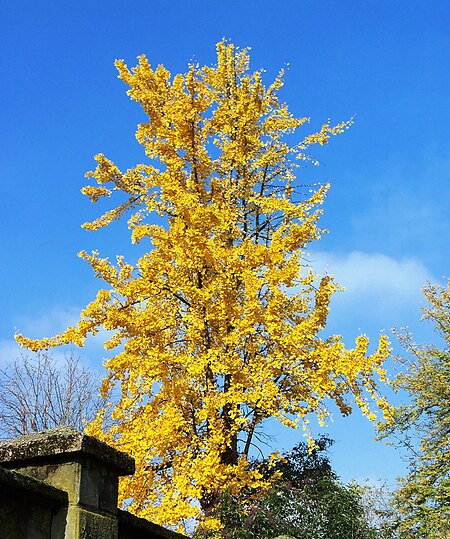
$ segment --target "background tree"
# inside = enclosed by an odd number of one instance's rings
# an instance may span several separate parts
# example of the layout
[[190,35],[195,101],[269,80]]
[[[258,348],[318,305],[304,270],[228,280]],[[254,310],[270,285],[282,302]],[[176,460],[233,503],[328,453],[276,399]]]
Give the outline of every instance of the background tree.
[[88,422],[92,421],[98,412],[105,404],[105,399],[99,397],[100,379],[80,364],[79,359],[71,352],[65,355],[63,360],[54,360],[46,351],[31,355],[23,355],[0,369],[0,437],[11,438],[59,426],[70,426],[82,431]]
[[429,306],[423,309],[423,318],[432,322],[445,343],[442,348],[431,345],[419,345],[413,342],[411,335],[407,332],[399,333],[400,340],[409,355],[401,360],[405,367],[396,378],[396,389],[408,392],[411,402],[397,409],[392,425],[381,425],[381,436],[394,438],[396,444],[404,449],[409,461],[409,474],[401,479],[400,487],[396,494],[397,505],[403,516],[400,528],[402,538],[427,539],[441,538],[450,536],[450,343],[450,280],[446,287],[428,284],[423,290]]
[[402,539],[399,529],[401,517],[395,501],[395,491],[385,483],[375,483],[368,481],[361,484],[354,483],[354,487],[359,491],[361,498],[361,503],[363,510],[363,519],[372,530],[375,530],[375,535],[376,539]]
[[[250,492],[237,498],[228,493],[223,495],[219,504],[215,511],[224,528],[219,532],[204,531],[200,529],[195,535],[196,539],[219,537],[226,539],[272,539],[281,534],[301,539],[376,539],[392,537],[378,534],[378,529],[370,525],[367,519],[361,490],[356,484],[344,485],[332,469],[327,452],[333,442],[325,436],[316,441],[316,447],[312,452],[306,443],[300,443],[279,460],[274,468],[283,475],[261,496],[254,497],[254,493]],[[272,473],[270,460],[253,464],[265,473]]]
[[[352,410],[345,397],[350,393],[366,415],[374,417],[368,406],[372,398],[385,408],[377,392],[376,379],[384,376],[382,364],[389,352],[387,340],[382,336],[377,350],[368,356],[368,338],[360,335],[354,349],[346,349],[339,336],[322,337],[331,296],[338,288],[330,276],[317,277],[306,262],[306,246],[324,232],[317,225],[327,185],[308,190],[295,178],[300,164],[308,160],[306,152],[312,144],[326,144],[330,137],[345,130],[349,124],[323,125],[320,130],[291,145],[295,131],[307,122],[308,118],[295,118],[277,96],[283,83],[281,73],[267,89],[262,83],[262,70],[250,74],[248,52],[221,41],[217,47],[217,66],[190,65],[187,73],[173,76],[161,65],[153,69],[144,55],[130,72],[123,61],[116,62],[120,78],[129,86],[128,95],[142,106],[148,118],[138,126],[137,136],[150,161],[123,172],[102,154],[96,156],[97,168],[87,175],[98,183],[82,190],[93,202],[119,194],[118,205],[84,227],[94,231],[131,212],[128,222],[133,243],[143,242],[149,250],[132,265],[119,256],[116,265],[94,253],[80,253],[106,285],[82,313],[79,324],[54,337],[36,341],[18,335],[19,343],[34,350],[70,343],[82,345],[85,338],[102,327],[114,333],[104,346],[118,351],[106,364],[109,374],[103,386],[104,395],[117,383],[122,391],[112,410],[113,427],[105,430],[102,423],[107,411],[92,424],[89,431],[135,456],[137,467],[135,475],[121,481],[120,499],[130,501],[130,511],[158,522],[171,525],[209,514],[225,489],[235,495],[244,489],[264,487],[269,481],[249,465],[249,455],[257,432],[266,418],[274,418],[294,428],[310,413],[316,413],[321,421],[327,413],[323,401],[329,397],[345,415]],[[210,517],[209,527],[221,525]]]

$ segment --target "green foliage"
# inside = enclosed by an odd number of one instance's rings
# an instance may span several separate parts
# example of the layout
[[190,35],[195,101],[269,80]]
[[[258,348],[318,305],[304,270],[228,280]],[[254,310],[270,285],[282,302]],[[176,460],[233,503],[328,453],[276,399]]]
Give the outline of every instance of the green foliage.
[[[283,482],[296,489],[301,489],[307,486],[315,485],[324,478],[337,479],[335,472],[332,469],[328,454],[328,450],[332,445],[334,441],[325,436],[320,436],[314,443],[314,448],[311,450],[306,443],[301,442],[283,456],[285,457],[279,460],[276,465],[276,469],[280,472],[283,478]],[[259,469],[264,471],[268,464],[267,460],[258,464]]]
[[408,352],[408,358],[402,360],[405,368],[398,376],[395,383],[398,390],[405,390],[410,394],[411,403],[396,409],[393,425],[381,425],[381,437],[389,437],[395,440],[396,445],[404,448],[409,461],[409,474],[401,480],[400,487],[396,495],[396,503],[403,516],[401,526],[401,537],[405,539],[441,539],[450,536],[450,324],[450,280],[445,287],[434,285],[427,285],[424,289],[425,296],[429,303],[429,307],[423,309],[424,319],[431,320],[444,342],[444,346],[440,348],[430,345],[422,346],[414,343],[410,334],[405,332],[399,334],[400,341]]
[[[219,537],[223,539],[271,539],[280,535],[288,535],[300,539],[373,539],[377,538],[376,531],[366,522],[360,487],[356,485],[343,485],[332,470],[326,451],[333,442],[324,436],[317,441],[317,448],[310,453],[306,444],[300,443],[277,464],[278,470],[283,472],[282,479],[263,495],[255,496],[251,493],[238,499],[228,494],[222,496],[217,515],[225,528],[220,532],[207,532],[199,530],[195,535],[196,539]],[[268,462],[255,463],[263,471],[269,466]]]

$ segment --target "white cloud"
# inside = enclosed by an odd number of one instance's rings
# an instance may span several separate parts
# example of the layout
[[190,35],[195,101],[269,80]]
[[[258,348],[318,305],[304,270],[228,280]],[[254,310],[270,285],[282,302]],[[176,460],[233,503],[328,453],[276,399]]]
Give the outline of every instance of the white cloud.
[[392,302],[408,298],[419,293],[425,281],[430,278],[430,274],[426,267],[419,260],[412,258],[395,259],[385,255],[377,253],[372,254],[355,251],[344,255],[320,252],[312,255],[314,267],[320,272],[325,272],[333,274],[341,285],[345,287],[347,296],[368,296],[377,295],[382,302],[391,304]]
[[421,314],[420,307],[423,302],[421,290],[425,282],[432,279],[430,272],[420,260],[412,258],[403,258],[397,259],[378,253],[355,252],[343,254],[319,252],[311,254],[312,264],[316,271],[322,274],[328,273],[334,275],[336,281],[345,288],[345,292],[335,294],[332,300],[328,328],[332,332],[353,336],[361,332],[376,335],[382,330],[389,331],[393,326],[401,327],[406,325],[413,329],[418,328]]
[[19,357],[24,352],[15,341],[9,340],[5,341],[0,341],[0,368],[7,363]]
[[[20,347],[15,340],[5,340],[0,342],[0,368],[7,364],[14,362],[17,359],[21,357],[31,356],[34,353],[26,349]],[[66,350],[59,348],[60,349],[51,350],[50,353],[51,357],[55,360],[56,363],[63,363],[64,358],[66,353]],[[82,354],[78,353],[78,350],[75,350],[75,355],[82,357]]]
[[31,338],[39,338],[52,336],[56,333],[61,332],[69,326],[75,325],[79,319],[80,309],[76,308],[63,309],[56,307],[47,312],[39,314],[35,316],[23,316],[18,319],[16,331],[25,335]]
[[[21,316],[16,319],[16,326],[13,331],[22,334],[29,338],[38,339],[46,337],[51,337],[65,330],[67,327],[76,325],[80,319],[81,308],[77,307],[65,308],[55,307],[45,313],[40,313],[36,316]],[[80,357],[81,363],[99,372],[103,372],[103,358],[111,356],[111,352],[107,352],[103,346],[104,342],[109,338],[110,333],[101,328],[97,335],[86,340],[82,348],[67,346],[61,347],[51,350],[51,355],[56,359],[62,359],[69,349],[73,348],[75,355]],[[0,365],[4,364],[29,352],[23,349],[12,339],[0,341]]]

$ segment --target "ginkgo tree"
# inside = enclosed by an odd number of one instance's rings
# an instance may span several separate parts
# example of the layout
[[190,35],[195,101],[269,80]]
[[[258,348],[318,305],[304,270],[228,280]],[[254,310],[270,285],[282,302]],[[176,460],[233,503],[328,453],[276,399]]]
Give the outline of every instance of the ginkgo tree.
[[147,120],[138,126],[136,137],[146,152],[147,161],[123,172],[105,155],[96,155],[97,168],[86,175],[97,184],[81,189],[93,202],[116,196],[119,201],[97,219],[82,226],[93,231],[127,215],[132,241],[148,248],[133,264],[118,256],[115,264],[95,253],[80,253],[106,285],[82,312],[79,324],[51,338],[34,340],[18,335],[19,344],[35,350],[71,343],[82,346],[87,336],[104,328],[112,333],[104,347],[117,351],[106,363],[108,373],[103,385],[103,394],[120,393],[89,427],[89,432],[135,456],[137,468],[135,475],[121,480],[120,495],[132,512],[167,525],[181,525],[188,519],[202,519],[205,526],[220,527],[220,523],[207,516],[225,490],[237,496],[244,488],[257,490],[269,484],[249,463],[249,455],[259,430],[267,418],[275,418],[288,427],[306,426],[308,414],[315,413],[321,421],[327,416],[326,399],[333,401],[344,415],[350,413],[352,399],[371,419],[375,407],[389,408],[378,392],[377,380],[384,378],[383,362],[389,354],[389,344],[383,335],[375,352],[368,354],[368,337],[358,336],[354,349],[346,349],[339,336],[323,337],[331,295],[339,288],[330,276],[317,276],[307,262],[307,246],[324,232],[317,224],[328,185],[306,190],[297,177],[312,145],[327,143],[330,137],[346,130],[350,123],[324,124],[319,131],[289,142],[309,118],[295,118],[279,98],[283,72],[267,88],[262,82],[262,70],[250,73],[248,51],[223,41],[217,44],[217,65],[207,66],[190,65],[186,73],[173,76],[161,65],[153,69],[144,55],[130,71],[122,60],[115,63],[121,79],[129,86],[128,95],[143,107]]

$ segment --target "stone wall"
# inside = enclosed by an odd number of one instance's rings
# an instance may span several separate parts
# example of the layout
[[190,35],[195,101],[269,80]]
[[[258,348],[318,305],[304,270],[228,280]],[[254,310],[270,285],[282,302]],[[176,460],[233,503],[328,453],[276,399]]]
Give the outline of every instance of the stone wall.
[[57,428],[43,432],[0,443],[0,539],[186,539],[181,535],[117,509],[118,480],[120,476],[133,474],[134,462],[132,458],[91,437],[69,428]]

